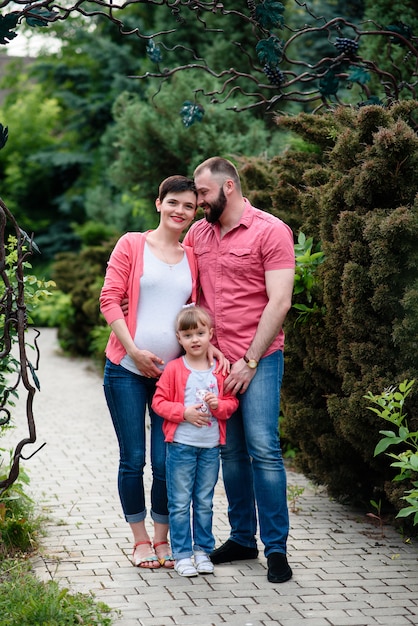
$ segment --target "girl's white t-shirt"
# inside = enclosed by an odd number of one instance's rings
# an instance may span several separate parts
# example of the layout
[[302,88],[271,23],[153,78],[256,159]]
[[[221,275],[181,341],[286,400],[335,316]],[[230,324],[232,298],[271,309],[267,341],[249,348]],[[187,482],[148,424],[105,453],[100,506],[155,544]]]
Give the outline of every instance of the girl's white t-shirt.
[[186,421],[179,423],[175,432],[173,442],[204,448],[212,448],[218,446],[220,437],[218,420],[212,416],[211,412],[207,404],[204,403],[203,398],[208,391],[218,395],[217,380],[213,373],[216,363],[209,370],[195,370],[188,364],[186,356],[182,358],[186,367],[190,372],[185,391],[185,406],[203,403],[203,410],[207,413],[210,418],[209,426],[198,427]]

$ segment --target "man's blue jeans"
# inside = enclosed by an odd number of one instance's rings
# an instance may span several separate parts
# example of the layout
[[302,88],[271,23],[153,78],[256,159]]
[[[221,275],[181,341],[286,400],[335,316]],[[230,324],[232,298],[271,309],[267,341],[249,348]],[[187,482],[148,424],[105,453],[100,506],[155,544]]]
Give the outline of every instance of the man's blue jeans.
[[151,451],[150,455],[153,478],[151,492],[151,517],[155,522],[168,523],[167,493],[166,489],[165,468],[166,446],[162,429],[163,420],[150,407],[155,388],[156,380],[147,378],[131,372],[119,365],[113,364],[107,359],[104,374],[104,392],[119,443],[120,455],[118,479],[118,488],[123,511],[127,522],[132,523],[144,520],[147,513],[146,509],[143,476],[143,472],[146,461],[146,438],[145,413],[148,405],[151,423]]
[[246,547],[256,547],[257,520],[255,502],[257,505],[260,536],[265,548],[265,557],[274,552],[285,553],[289,527],[289,521],[286,488],[286,474],[281,453],[278,422],[280,406],[280,390],[283,374],[283,352],[278,351],[260,360],[256,374],[245,393],[237,396],[240,401],[239,409],[227,422],[227,435],[226,444],[221,451],[223,478],[229,505],[228,512],[231,529],[230,539]]
[[[169,507],[170,537],[173,556],[177,560],[191,557],[194,551],[202,551],[208,554],[214,550],[215,540],[212,532],[213,502],[214,489],[219,476],[219,447],[209,448],[203,448],[177,443],[168,443],[167,448],[167,486]],[[191,505],[193,514],[192,524],[193,535],[191,531]]]

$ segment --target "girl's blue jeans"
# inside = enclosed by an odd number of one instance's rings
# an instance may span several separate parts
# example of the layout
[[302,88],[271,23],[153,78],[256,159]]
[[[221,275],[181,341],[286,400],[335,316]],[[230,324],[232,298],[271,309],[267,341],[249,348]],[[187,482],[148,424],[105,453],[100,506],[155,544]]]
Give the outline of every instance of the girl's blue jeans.
[[260,536],[265,548],[265,557],[274,552],[285,553],[289,527],[289,523],[286,488],[286,475],[281,452],[279,432],[280,391],[283,374],[283,352],[278,351],[260,360],[256,374],[245,393],[237,395],[240,403],[239,408],[227,422],[226,446],[222,446],[221,454],[223,478],[229,506],[228,512],[231,529],[230,538],[241,545],[248,547],[256,547],[257,516],[255,511],[257,507]]
[[219,473],[219,447],[209,448],[203,448],[177,443],[167,443],[167,484],[169,507],[170,537],[173,556],[176,560],[191,557],[194,552],[200,551],[209,554],[214,550],[215,540],[212,532],[213,500],[214,491]]
[[126,521],[132,523],[143,521],[147,514],[144,489],[143,472],[146,461],[146,429],[145,416],[147,406],[149,410],[151,426],[150,441],[150,456],[152,472],[151,505],[151,517],[155,522],[168,523],[167,494],[165,472],[166,446],[162,429],[163,420],[150,407],[155,388],[156,381],[133,373],[107,360],[104,372],[104,392],[119,444],[120,456],[118,478],[119,495]]

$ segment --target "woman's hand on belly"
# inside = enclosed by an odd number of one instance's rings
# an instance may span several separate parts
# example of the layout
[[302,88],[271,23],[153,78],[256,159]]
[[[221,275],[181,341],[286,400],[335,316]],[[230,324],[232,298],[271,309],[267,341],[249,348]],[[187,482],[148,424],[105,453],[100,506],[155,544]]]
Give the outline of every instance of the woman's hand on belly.
[[130,358],[131,357],[139,371],[145,376],[149,378],[157,378],[161,375],[162,371],[157,365],[163,365],[165,362],[153,353],[147,350],[136,349],[129,354]]

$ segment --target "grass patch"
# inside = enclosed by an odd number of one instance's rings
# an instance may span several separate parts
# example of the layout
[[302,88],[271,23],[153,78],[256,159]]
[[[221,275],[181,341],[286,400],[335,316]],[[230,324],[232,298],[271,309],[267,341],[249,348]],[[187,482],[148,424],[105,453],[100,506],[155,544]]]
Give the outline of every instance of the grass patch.
[[31,572],[30,563],[15,559],[6,559],[0,563],[0,604],[1,626],[73,626],[83,624],[91,626],[110,626],[113,622],[110,608],[103,603],[95,601],[94,596],[80,593],[70,593],[67,588],[62,588],[54,581],[42,582]]

